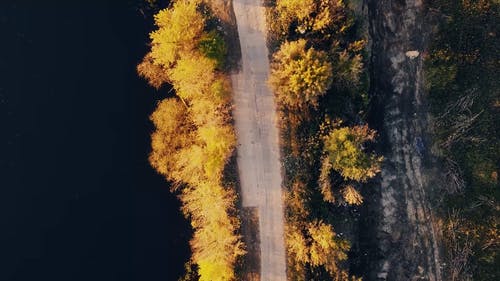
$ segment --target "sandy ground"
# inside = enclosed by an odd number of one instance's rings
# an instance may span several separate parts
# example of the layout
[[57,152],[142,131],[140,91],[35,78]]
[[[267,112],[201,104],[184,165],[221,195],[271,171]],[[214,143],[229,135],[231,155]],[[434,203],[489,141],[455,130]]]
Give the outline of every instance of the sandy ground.
[[234,92],[234,109],[233,113],[238,141],[237,160],[240,178],[242,202],[243,207],[256,207],[259,218],[261,281],[286,281],[286,266],[285,259],[283,202],[281,185],[282,181],[278,139],[277,117],[273,94],[268,90],[267,82],[269,71],[268,51],[266,45],[266,34],[264,9],[260,0],[234,0],[233,4],[237,22],[242,58],[240,71],[232,76]]
[[442,280],[439,256],[439,249],[429,201],[429,196],[436,181],[437,173],[425,163],[432,163],[432,156],[429,151],[428,122],[423,85],[423,63],[421,53],[426,49],[426,40],[423,5],[421,0],[411,0],[391,2],[373,0],[369,3],[371,34],[373,41],[373,54],[377,54],[372,57],[374,95],[378,100],[377,117],[381,122],[381,135],[384,146],[384,155],[385,159],[381,175],[379,201],[378,205],[380,217],[377,227],[376,240],[378,251],[376,256],[381,257],[376,263],[373,274],[369,280],[421,280],[438,281]]

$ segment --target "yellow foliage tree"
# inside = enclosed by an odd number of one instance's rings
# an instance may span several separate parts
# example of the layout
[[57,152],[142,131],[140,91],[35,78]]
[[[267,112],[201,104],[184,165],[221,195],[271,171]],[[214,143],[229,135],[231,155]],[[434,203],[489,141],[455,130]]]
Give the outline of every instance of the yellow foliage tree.
[[234,272],[231,266],[224,262],[212,259],[201,259],[197,261],[198,267],[199,267],[198,272],[200,275],[199,281],[227,281],[234,280]]
[[290,226],[288,227],[286,240],[288,253],[294,256],[294,259],[302,263],[308,263],[310,262],[308,241],[301,232],[299,228],[295,226]]
[[234,233],[239,225],[237,221],[230,216],[229,212],[233,212],[235,196],[234,193],[227,190],[215,183],[207,181],[198,184],[196,187],[185,189],[181,196],[184,211],[191,219],[192,226],[195,230],[194,236],[191,242],[191,246],[193,250],[193,261],[197,263],[199,267],[200,280],[215,281],[215,280],[226,281],[234,279],[234,272],[233,267],[237,258],[245,253],[240,237]]
[[199,128],[198,133],[198,137],[203,144],[206,157],[204,165],[205,174],[208,179],[220,179],[226,163],[234,147],[236,140],[234,133],[231,127],[227,125],[212,123]]
[[320,31],[324,33],[328,29],[337,31],[342,33],[350,27],[351,23],[346,20],[346,14],[345,5],[343,0],[318,0],[317,3],[317,10],[318,12],[311,25],[312,25],[311,29],[314,31]]
[[359,54],[353,55],[352,58],[347,51],[343,51],[338,54],[336,63],[334,69],[337,74],[338,78],[344,85],[349,86],[355,86],[359,84],[361,74],[364,66],[362,60],[362,56]]
[[193,143],[191,146],[184,148],[178,152],[176,156],[176,160],[174,164],[174,168],[171,172],[170,177],[175,180],[179,182],[187,183],[189,185],[197,185],[203,182],[205,174],[203,164],[206,157],[206,153],[203,148],[200,144],[196,143],[196,134],[193,137]]
[[277,10],[285,17],[291,21],[295,19],[301,22],[306,21],[315,10],[316,6],[315,0],[276,0],[276,6]]
[[288,226],[287,233],[287,250],[297,264],[295,269],[299,272],[304,264],[308,264],[314,267],[324,267],[335,280],[343,280],[342,277],[348,277],[348,274],[339,268],[339,263],[347,259],[347,253],[350,248],[349,243],[344,239],[337,238],[335,233],[331,225],[327,224],[320,220],[314,220],[313,222]]
[[178,59],[181,53],[189,53],[198,46],[198,42],[203,32],[205,24],[203,15],[197,10],[200,0],[180,0],[175,2],[171,8],[162,10],[155,15],[155,24],[158,29],[150,33],[151,45],[151,54],[155,64],[168,68]]
[[307,40],[301,39],[297,41],[286,42],[281,46],[279,51],[274,55],[269,82],[276,94],[280,103],[291,108],[300,108],[309,105],[318,106],[318,97],[325,94],[332,82],[332,66],[327,57],[326,53],[312,48],[306,48]]
[[214,82],[215,76],[214,72],[215,70],[215,61],[211,59],[207,58],[196,52],[192,52],[192,53],[184,55],[177,60],[177,64],[169,70],[169,75],[178,96],[186,100],[193,100],[201,96],[210,94],[209,89]]
[[[214,36],[209,43],[204,30],[205,24],[203,15],[197,10],[201,0],[177,0],[171,8],[160,11],[155,17],[155,23],[158,28],[150,34],[151,42],[151,51],[138,67],[139,75],[145,77],[152,86],[158,87],[165,82],[171,83],[180,99],[167,99],[159,103],[151,118],[155,126],[155,130],[152,135],[152,151],[149,158],[151,164],[157,171],[182,188],[179,196],[182,202],[182,209],[185,215],[190,218],[194,233],[191,244],[193,254],[192,261],[198,265],[199,281],[229,281],[235,279],[234,266],[238,257],[244,254],[244,246],[238,233],[239,221],[235,214],[235,192],[222,186],[222,175],[227,161],[234,149],[235,137],[229,122],[228,108],[229,86],[228,79],[216,71],[216,63],[220,63],[220,57],[225,43]],[[202,45],[198,44],[201,39],[205,40]]]
[[321,221],[314,221],[308,225],[308,231],[311,238],[310,255],[310,264],[313,266],[324,266],[327,271],[333,276],[336,276],[342,272],[338,267],[338,263],[348,258],[346,252],[349,251],[350,247],[349,243],[345,240],[336,238],[336,234],[333,230],[331,226]]
[[366,153],[363,146],[366,142],[375,140],[376,131],[369,129],[367,125],[362,126],[344,127],[334,129],[325,137],[324,144],[324,148],[334,170],[338,171],[344,178],[362,182],[365,182],[380,172],[380,168],[383,158],[375,155]]
[[346,19],[345,3],[341,0],[277,0],[276,5],[277,12],[280,16],[280,20],[284,22],[288,25],[295,23],[296,27],[296,31],[303,34],[307,32],[319,32],[323,33],[327,36],[334,32],[343,32],[351,25]]
[[214,99],[210,99],[210,97],[201,97],[190,102],[189,111],[194,123],[198,126],[202,126],[208,122],[215,122],[220,124],[224,123],[225,116],[221,114],[223,109],[221,104],[216,103]]
[[161,174],[174,181],[179,182],[184,179],[175,176],[176,164],[182,158],[181,151],[193,145],[195,137],[194,128],[191,123],[185,107],[181,102],[174,98],[164,100],[159,103],[156,109],[150,117],[156,129],[151,136],[152,148],[149,158],[151,165]]
[[143,59],[141,63],[137,67],[137,71],[140,76],[146,79],[149,84],[150,85],[155,88],[158,89],[165,83],[169,81],[169,78],[166,70],[161,66],[154,64],[153,58],[150,52]]
[[228,78],[220,75],[214,80],[210,88],[211,94],[212,99],[216,101],[220,100],[221,101],[227,102],[230,97],[231,92],[230,89],[230,82]]
[[342,194],[344,199],[348,204],[353,205],[361,205],[363,202],[363,198],[361,194],[351,185],[347,185],[342,191]]
[[299,181],[294,182],[290,191],[286,193],[287,209],[287,216],[291,219],[293,218],[294,220],[299,221],[305,220],[310,214],[310,210],[306,206],[307,202],[311,199],[311,191],[307,189],[307,183]]

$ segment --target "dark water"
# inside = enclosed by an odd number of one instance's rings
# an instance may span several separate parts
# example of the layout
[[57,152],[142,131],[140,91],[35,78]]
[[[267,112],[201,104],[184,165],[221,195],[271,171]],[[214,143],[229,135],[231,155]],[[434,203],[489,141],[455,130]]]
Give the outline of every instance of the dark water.
[[125,0],[117,1],[92,0],[78,1],[0,0],[0,262],[0,280],[54,281],[59,280],[175,280],[182,273],[183,263],[188,257],[189,226],[178,211],[178,202],[168,191],[168,186],[147,164],[151,126],[147,119],[156,102],[163,96],[149,88],[136,76],[134,67],[147,49],[146,40],[150,25],[137,10],[137,3]]

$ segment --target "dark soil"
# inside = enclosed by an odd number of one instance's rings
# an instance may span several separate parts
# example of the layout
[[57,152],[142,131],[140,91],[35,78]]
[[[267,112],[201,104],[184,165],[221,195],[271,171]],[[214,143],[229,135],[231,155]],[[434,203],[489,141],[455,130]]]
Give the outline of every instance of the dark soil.
[[[385,158],[380,179],[368,190],[361,218],[360,249],[356,256],[356,270],[364,275],[364,280],[441,280],[441,274],[438,243],[429,202],[433,187],[440,175],[433,169],[435,161],[429,150],[428,112],[425,94],[423,89],[422,54],[426,48],[425,6],[421,1],[374,1],[368,1],[370,35],[372,46],[370,69],[371,83],[370,94],[372,99],[370,119],[371,126],[378,130],[380,136],[378,150]],[[412,59],[404,54],[417,49],[420,54],[417,58]]]

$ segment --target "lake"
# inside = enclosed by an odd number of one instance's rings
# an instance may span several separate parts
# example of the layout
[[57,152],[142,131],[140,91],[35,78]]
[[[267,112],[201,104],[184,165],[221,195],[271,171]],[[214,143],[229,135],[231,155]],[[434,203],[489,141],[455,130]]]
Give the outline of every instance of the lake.
[[188,241],[191,235],[189,224],[180,213],[178,200],[168,190],[168,185],[147,163],[152,126],[148,119],[157,101],[165,97],[167,90],[155,91],[136,75],[135,66],[147,50],[147,35],[151,29],[151,11],[140,9],[140,1],[85,0],[77,1],[1,0],[0,5],[0,170],[0,247],[1,251],[0,280],[52,281],[93,280],[176,280],[183,272],[183,264],[190,256]]

